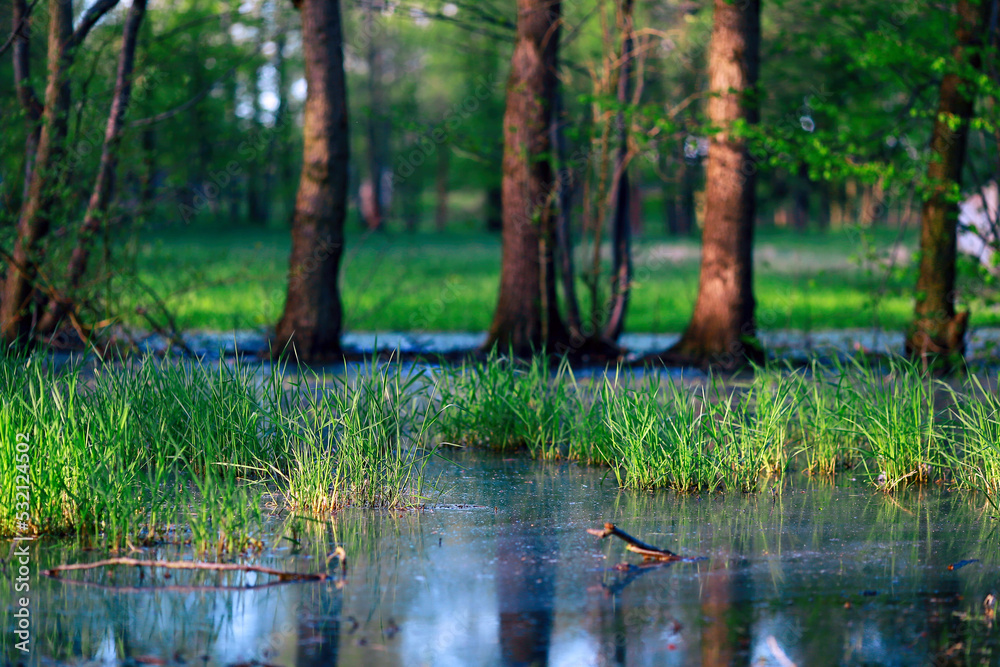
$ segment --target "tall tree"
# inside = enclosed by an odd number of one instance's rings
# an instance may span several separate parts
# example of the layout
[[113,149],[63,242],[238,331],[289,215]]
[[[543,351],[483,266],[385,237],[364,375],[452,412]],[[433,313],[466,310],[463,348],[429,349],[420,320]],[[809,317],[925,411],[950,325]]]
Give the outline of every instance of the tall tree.
[[503,121],[504,143],[502,196],[502,264],[499,296],[486,348],[495,347],[521,355],[529,355],[545,347],[552,351],[569,338],[557,305],[555,267],[553,261],[553,173],[550,161],[550,126],[556,92],[561,0],[518,0],[517,31],[506,95],[506,108]]
[[755,190],[755,165],[749,153],[746,139],[734,131],[736,125],[757,123],[758,107],[754,90],[759,74],[760,0],[747,0],[737,3],[726,0],[715,0],[712,35],[709,51],[709,84],[711,96],[707,106],[709,121],[718,131],[710,139],[706,168],[706,202],[698,296],[692,318],[681,339],[664,357],[671,362],[706,363],[732,368],[761,356],[756,344],[755,305],[752,281],[752,251],[756,203]]
[[106,217],[113,193],[118,151],[125,119],[130,103],[135,55],[139,31],[146,9],[147,0],[132,0],[125,22],[112,102],[107,122],[98,171],[77,242],[66,270],[66,286],[62,292],[50,299],[47,310],[38,324],[38,331],[43,334],[52,333],[71,305],[74,291],[78,288],[86,271],[94,238]]
[[969,123],[974,107],[974,83],[971,79],[982,66],[981,47],[993,2],[986,0],[957,0],[957,21],[954,46],[952,52],[953,67],[940,81],[939,102],[931,137],[931,158],[927,173],[930,191],[923,204],[920,246],[920,260],[914,322],[906,341],[906,354],[930,362],[935,358],[947,360],[964,354],[968,311],[955,313],[955,277],[958,207],[957,199],[966,152]]
[[346,210],[349,156],[346,88],[343,58],[342,24],[339,0],[292,0],[301,13],[303,50],[307,91],[304,113],[303,163],[292,223],[292,245],[286,303],[276,330],[277,351],[293,344],[299,360],[314,361],[339,355],[342,313],[338,284],[338,275],[343,242],[343,227]]
[[623,39],[617,86],[617,101],[620,106],[616,118],[617,147],[610,193],[613,208],[612,219],[612,246],[613,264],[611,297],[609,301],[607,319],[603,332],[604,339],[615,342],[622,332],[630,295],[632,278],[631,225],[630,217],[633,193],[628,174],[628,164],[631,158],[628,142],[628,131],[624,109],[626,105],[632,102],[632,79],[631,75],[634,43],[633,0],[622,0],[619,5],[618,16]]
[[[26,197],[19,214],[16,239],[13,251],[7,258],[7,272],[0,301],[0,340],[6,346],[30,336],[34,322],[30,307],[31,297],[38,275],[39,245],[49,231],[58,200],[58,183],[63,172],[68,117],[71,99],[69,72],[79,47],[98,20],[117,4],[117,0],[98,0],[87,8],[74,28],[72,3],[61,0],[49,0],[48,8],[49,22],[47,61],[48,71],[39,133]],[[31,85],[22,79],[19,94],[28,95],[22,87]]]

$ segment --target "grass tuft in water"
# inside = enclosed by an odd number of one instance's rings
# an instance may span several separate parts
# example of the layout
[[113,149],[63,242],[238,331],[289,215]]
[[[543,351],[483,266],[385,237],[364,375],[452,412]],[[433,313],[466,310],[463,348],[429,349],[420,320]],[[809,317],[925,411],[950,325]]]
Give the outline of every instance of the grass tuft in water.
[[[221,553],[242,550],[259,523],[266,485],[278,486],[268,495],[285,500],[285,506],[322,512],[348,505],[396,507],[420,502],[427,451],[423,446],[437,412],[424,394],[419,374],[403,375],[399,365],[369,367],[355,377],[346,374],[329,379],[308,373],[286,383],[286,369],[221,362],[216,366],[161,361],[151,357],[87,367],[75,363],[58,369],[39,357],[0,360],[0,504],[0,534],[77,534],[84,540],[122,549],[131,542],[162,539],[191,540],[200,551]],[[28,494],[26,517],[20,503]],[[20,452],[15,442],[27,442]]]

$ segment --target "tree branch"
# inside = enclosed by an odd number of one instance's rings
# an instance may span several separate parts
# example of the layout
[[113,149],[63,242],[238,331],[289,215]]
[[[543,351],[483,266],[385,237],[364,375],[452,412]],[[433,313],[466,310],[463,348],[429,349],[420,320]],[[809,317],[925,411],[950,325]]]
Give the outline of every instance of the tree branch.
[[619,529],[612,523],[605,523],[603,529],[587,529],[587,532],[601,539],[611,536],[617,537],[627,543],[626,550],[642,555],[646,560],[661,560],[666,561],[683,560],[681,557],[668,550],[658,548],[643,542],[635,538]]
[[118,557],[87,563],[68,564],[43,571],[44,576],[58,578],[61,572],[93,569],[116,565],[171,569],[225,571],[256,572],[278,577],[280,581],[301,580],[310,580],[321,581],[327,579],[330,575],[326,573],[304,573],[288,572],[260,566],[238,564],[174,561],[143,560],[126,557]]
[[81,44],[95,24],[109,11],[118,4],[118,0],[98,0],[86,10],[81,18],[77,28],[73,32],[67,45],[70,50]]
[[11,34],[0,49],[0,56],[2,56],[11,46],[23,28],[25,27],[33,9],[38,4],[39,0],[32,0],[31,4],[27,6],[26,10],[22,14],[17,24],[13,28]]

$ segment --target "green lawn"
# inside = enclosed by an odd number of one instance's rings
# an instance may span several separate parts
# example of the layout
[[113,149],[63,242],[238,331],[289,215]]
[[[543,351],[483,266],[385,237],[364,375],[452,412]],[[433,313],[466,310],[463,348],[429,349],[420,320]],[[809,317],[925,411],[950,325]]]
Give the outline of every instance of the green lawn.
[[[358,331],[410,330],[415,331],[485,330],[488,326],[496,298],[501,249],[498,236],[472,232],[407,235],[364,235],[350,232],[341,279],[347,329]],[[899,260],[895,269],[887,269],[884,262],[861,262],[859,238],[846,232],[807,235],[767,230],[758,235],[755,283],[760,326],[765,329],[792,328],[810,330],[879,326],[897,328],[905,326],[912,311],[913,260]],[[141,278],[156,289],[174,311],[181,328],[220,330],[256,328],[277,322],[283,302],[289,243],[287,231],[242,230],[165,232],[142,240],[137,258]],[[635,285],[626,329],[635,332],[674,332],[683,330],[694,304],[698,277],[698,246],[696,242],[653,237],[637,243]],[[977,325],[1000,324],[1000,313],[993,292],[966,278],[964,288]],[[888,232],[874,234],[881,256],[885,256],[896,235]],[[904,235],[902,255],[912,255],[913,235]]]

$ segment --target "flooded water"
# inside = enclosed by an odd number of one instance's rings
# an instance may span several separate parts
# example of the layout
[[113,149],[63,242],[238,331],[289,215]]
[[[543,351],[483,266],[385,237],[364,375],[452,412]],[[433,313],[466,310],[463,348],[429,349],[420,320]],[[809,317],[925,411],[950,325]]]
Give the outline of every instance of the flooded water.
[[[763,346],[776,357],[796,362],[806,361],[818,355],[848,357],[863,351],[880,354],[902,354],[904,335],[901,331],[868,328],[803,332],[795,330],[764,330],[759,333]],[[483,345],[487,337],[486,332],[381,332],[377,333],[349,332],[342,336],[343,349],[353,354],[392,353],[434,355],[446,355],[472,351]],[[191,351],[210,359],[237,353],[264,355],[270,351],[268,337],[261,331],[236,331],[232,332],[188,332],[182,336]],[[618,342],[628,352],[626,359],[632,360],[667,349],[679,340],[680,333],[623,333]],[[967,343],[967,360],[994,366],[1000,342],[1000,328],[978,327],[971,330]],[[168,341],[158,334],[143,337],[138,345],[141,350],[159,354],[169,347]]]
[[[79,584],[41,577],[38,571],[59,563],[93,560],[106,556],[47,540],[31,545],[31,655],[25,659],[15,648],[13,602],[5,603],[1,655],[8,664],[83,665],[443,665],[844,665],[1000,664],[1000,632],[984,617],[982,600],[1000,587],[997,521],[966,496],[933,489],[905,491],[892,500],[844,477],[835,484],[800,477],[781,494],[686,496],[621,492],[597,470],[572,464],[546,464],[488,457],[460,458],[457,465],[439,464],[441,496],[425,511],[381,513],[348,511],[329,521],[280,516],[262,530],[268,549],[254,563],[303,572],[328,570],[323,556],[341,543],[349,555],[346,578],[332,562],[330,580],[241,589],[274,580],[256,574],[176,573],[167,580],[161,571],[141,578],[133,567],[65,574]],[[701,560],[646,567],[617,540],[599,540],[585,531],[611,521],[642,540]],[[132,555],[141,558],[191,558],[175,546]],[[7,565],[4,585],[12,591],[14,572]]]

